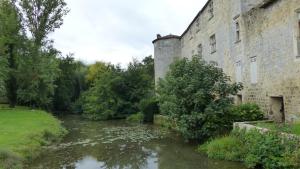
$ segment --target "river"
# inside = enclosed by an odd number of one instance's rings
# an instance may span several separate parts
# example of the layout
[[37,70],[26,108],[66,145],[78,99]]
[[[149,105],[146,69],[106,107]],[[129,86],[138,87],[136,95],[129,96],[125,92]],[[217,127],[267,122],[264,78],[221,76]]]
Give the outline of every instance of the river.
[[43,153],[27,167],[30,169],[245,169],[242,165],[237,163],[208,159],[204,154],[200,154],[195,151],[196,147],[185,143],[179,135],[162,128],[151,125],[136,125],[128,124],[124,121],[117,121],[97,122],[84,120],[77,116],[67,116],[62,118],[63,124],[69,131],[61,143],[54,146],[46,147]]

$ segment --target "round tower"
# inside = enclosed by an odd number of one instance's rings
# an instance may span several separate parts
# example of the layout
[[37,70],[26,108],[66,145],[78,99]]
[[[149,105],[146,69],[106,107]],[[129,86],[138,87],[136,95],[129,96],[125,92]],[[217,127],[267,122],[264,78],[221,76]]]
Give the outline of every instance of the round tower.
[[156,85],[157,83],[160,78],[164,78],[166,74],[169,69],[170,64],[177,58],[181,58],[181,40],[180,42],[181,37],[180,36],[172,35],[162,36],[158,34],[156,39],[153,41],[154,47],[154,53],[155,73],[155,81]]

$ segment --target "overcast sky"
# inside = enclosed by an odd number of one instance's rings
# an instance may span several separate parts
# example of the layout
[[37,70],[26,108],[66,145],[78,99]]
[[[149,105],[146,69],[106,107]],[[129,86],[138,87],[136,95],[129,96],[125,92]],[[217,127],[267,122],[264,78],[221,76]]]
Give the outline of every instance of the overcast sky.
[[65,18],[63,26],[50,36],[55,40],[55,47],[65,54],[70,53],[75,53],[74,57],[87,63],[92,63],[96,61],[101,61],[110,62],[115,64],[119,63],[125,66],[129,62],[134,58],[140,59],[146,56],[153,54],[153,46],[151,41],[155,39],[157,32],[163,35],[172,34],[181,35],[188,25],[204,5],[207,0],[66,0],[71,11]]

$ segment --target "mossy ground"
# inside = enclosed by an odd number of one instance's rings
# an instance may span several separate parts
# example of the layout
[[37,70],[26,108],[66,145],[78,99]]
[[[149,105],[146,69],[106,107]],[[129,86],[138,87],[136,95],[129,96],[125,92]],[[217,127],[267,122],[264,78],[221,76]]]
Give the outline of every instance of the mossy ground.
[[47,112],[40,110],[32,110],[28,108],[24,107],[19,107],[12,109],[5,105],[0,105],[0,164],[0,168],[21,168],[21,163],[27,160],[34,158],[38,155],[40,151],[42,146],[58,140],[67,132],[61,125],[60,121]]

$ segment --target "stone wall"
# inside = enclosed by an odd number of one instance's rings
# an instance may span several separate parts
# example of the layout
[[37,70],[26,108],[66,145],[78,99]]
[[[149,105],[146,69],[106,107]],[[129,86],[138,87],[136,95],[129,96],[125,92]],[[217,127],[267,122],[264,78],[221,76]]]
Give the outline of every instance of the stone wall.
[[[223,68],[224,72],[232,78],[232,81],[242,82],[245,89],[238,94],[242,97],[243,102],[253,102],[258,104],[265,111],[267,116],[278,121],[293,121],[300,120],[300,38],[299,20],[300,16],[300,0],[210,0],[200,12],[187,29],[178,39],[166,40],[158,38],[154,43],[155,53],[155,60],[156,78],[162,77],[168,69],[168,66],[174,58],[183,57],[189,58],[201,51],[203,58],[209,62],[212,61],[216,62],[219,67]],[[216,51],[212,53],[210,42],[210,36],[216,35]],[[210,3],[213,3],[213,17],[211,17],[210,10]],[[237,23],[239,26],[239,31],[240,39],[237,39]],[[202,50],[199,50],[199,46],[202,46]]]

